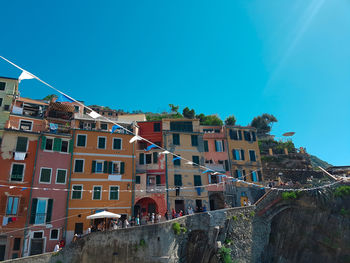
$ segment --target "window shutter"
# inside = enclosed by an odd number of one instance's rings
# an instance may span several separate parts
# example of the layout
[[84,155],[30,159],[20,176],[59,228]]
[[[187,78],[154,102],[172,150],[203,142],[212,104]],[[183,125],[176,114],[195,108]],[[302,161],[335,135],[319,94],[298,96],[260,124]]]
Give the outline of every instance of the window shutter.
[[30,224],[34,224],[35,223],[36,211],[38,199],[37,198],[33,198],[32,201],[31,211],[30,220]]
[[74,142],[72,138],[69,143],[69,152],[72,153],[73,153]]
[[252,132],[252,137],[253,141],[256,141],[256,133],[254,132]]
[[120,174],[124,174],[125,168],[125,163],[123,162],[121,162],[120,170]]
[[140,153],[139,158],[139,164],[142,165],[144,164],[144,153]]
[[208,152],[208,141],[206,140],[204,140],[204,151],[207,152]]
[[240,130],[238,130],[238,140],[242,140],[242,131]]
[[215,147],[215,152],[217,152],[218,151],[217,146],[217,141],[216,140],[214,141]]
[[62,140],[59,138],[54,138],[54,142],[53,151],[60,151],[61,149]]
[[243,168],[242,172],[243,174],[243,179],[245,182],[247,178],[246,177],[246,172]]
[[160,175],[157,175],[156,178],[156,184],[159,185],[161,184],[161,179]]
[[96,169],[96,162],[94,159],[92,162],[92,166],[91,173],[95,173]]
[[228,160],[226,160],[224,161],[225,165],[225,171],[229,171],[229,169]]
[[48,199],[48,204],[46,218],[46,223],[50,223],[51,221],[53,206],[53,199]]
[[113,162],[108,162],[108,173],[111,174],[112,174],[113,164]]
[[245,160],[244,151],[245,150],[241,149],[241,160]]
[[258,171],[258,181],[262,181],[262,175],[261,171]]
[[153,163],[156,164],[158,163],[158,152],[153,152]]
[[44,136],[42,136],[41,147],[42,150],[45,149],[46,143],[46,137]]
[[234,160],[237,160],[235,152],[235,150],[232,150],[232,155]]
[[24,215],[25,201],[27,200],[23,197],[21,197],[19,201],[20,202],[19,205],[19,210],[18,215],[20,216]]
[[27,137],[18,137],[17,139],[16,152],[25,152],[27,151],[27,147],[28,139]]
[[226,141],[222,140],[222,151],[225,152],[225,142]]
[[103,173],[108,173],[108,161],[104,161]]

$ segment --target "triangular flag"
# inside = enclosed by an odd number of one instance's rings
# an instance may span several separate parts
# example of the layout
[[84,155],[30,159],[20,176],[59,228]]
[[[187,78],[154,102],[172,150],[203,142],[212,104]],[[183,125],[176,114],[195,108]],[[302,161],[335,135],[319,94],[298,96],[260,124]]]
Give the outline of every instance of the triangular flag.
[[57,99],[56,102],[74,102],[74,100],[73,100],[67,96],[63,94],[60,94]]
[[27,189],[27,187],[24,187],[20,190],[23,191]]
[[116,125],[113,126],[111,132],[112,133],[116,130],[122,127],[120,126],[116,124]]
[[166,150],[160,153],[161,154],[169,154],[170,152]]
[[33,75],[28,72],[24,70],[23,70],[21,74],[18,79],[19,81],[19,82],[24,79],[33,79],[34,77]]
[[190,165],[195,164],[193,162],[189,161],[184,164],[186,164]]
[[101,116],[101,115],[94,111],[90,111],[92,112],[88,113],[89,116],[95,119]]
[[146,151],[148,151],[152,149],[153,148],[157,148],[157,146],[153,144],[149,145],[145,150]]
[[173,161],[181,159],[181,157],[175,157],[174,156]]
[[142,138],[138,136],[134,136],[134,137],[130,139],[129,143],[132,143],[138,140],[142,140]]
[[203,172],[202,173],[212,172],[210,171],[212,170],[207,170]]
[[15,186],[9,186],[10,190],[11,189],[15,188]]

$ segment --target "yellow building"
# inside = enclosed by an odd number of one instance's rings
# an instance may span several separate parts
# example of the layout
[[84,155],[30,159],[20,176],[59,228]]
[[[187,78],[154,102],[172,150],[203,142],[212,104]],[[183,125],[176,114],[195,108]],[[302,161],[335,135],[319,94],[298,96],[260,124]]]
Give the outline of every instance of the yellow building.
[[15,96],[17,95],[18,91],[18,79],[12,78],[0,77],[0,138],[2,137],[4,129],[4,127],[9,118],[10,113],[12,104]]
[[113,124],[99,119],[93,119],[86,115],[81,119],[75,119],[72,126],[76,127],[73,131],[74,147],[71,167],[72,172],[70,182],[70,193],[68,205],[67,242],[71,241],[74,234],[84,234],[93,222],[85,218],[86,217],[101,210],[105,210],[122,215],[122,220],[127,219],[131,216],[133,199],[132,191],[133,180],[135,172],[135,161],[134,144],[130,144],[129,141],[133,136],[120,129],[111,134]]
[[[209,209],[208,200],[208,192],[206,187],[199,187],[208,184],[208,175],[204,173],[204,170],[193,164],[186,164],[187,161],[175,158],[170,154],[166,154],[166,168],[167,188],[176,188],[176,190],[168,191],[167,200],[169,210],[175,209],[177,212],[181,210],[187,212],[189,205],[193,209],[206,207],[206,209]],[[200,132],[200,125],[199,120],[175,119],[163,119],[162,123],[164,143],[164,147],[169,151],[186,159],[190,162],[204,164],[204,152],[203,133]]]
[[[261,185],[263,180],[262,175],[262,171],[259,147],[255,128],[251,127],[233,126],[226,126],[226,132],[231,172],[232,177],[249,182],[253,182]],[[239,205],[243,205],[249,201],[252,203],[256,201],[257,196],[259,196],[259,193],[251,189],[257,189],[243,183],[237,183],[236,186],[226,190],[227,195],[230,203],[236,206]]]

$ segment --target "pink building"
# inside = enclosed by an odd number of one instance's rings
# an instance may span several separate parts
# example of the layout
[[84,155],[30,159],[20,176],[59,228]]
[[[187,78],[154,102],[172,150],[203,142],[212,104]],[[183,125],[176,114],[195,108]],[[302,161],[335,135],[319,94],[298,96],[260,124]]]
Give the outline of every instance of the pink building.
[[[203,137],[204,141],[205,161],[205,166],[215,171],[217,171],[228,176],[230,176],[227,148],[227,142],[225,134],[225,130],[223,126],[201,126],[201,130],[204,134]],[[214,210],[224,208],[225,202],[224,193],[225,187],[228,185],[227,180],[224,176],[210,174],[208,173],[209,184],[215,184],[207,187],[209,195],[210,210]]]

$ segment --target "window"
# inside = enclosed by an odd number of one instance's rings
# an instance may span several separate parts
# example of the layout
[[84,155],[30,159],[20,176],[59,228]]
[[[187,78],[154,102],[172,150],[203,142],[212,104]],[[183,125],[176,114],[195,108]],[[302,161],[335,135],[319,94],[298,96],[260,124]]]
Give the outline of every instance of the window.
[[1,91],[5,90],[6,83],[4,82],[0,82],[0,89]]
[[109,197],[111,197],[108,199],[113,200],[119,200],[119,186],[110,186],[110,195]]
[[98,149],[105,149],[106,147],[106,137],[98,137]]
[[51,229],[50,232],[50,240],[58,240],[59,238],[59,230],[57,229]]
[[178,134],[173,134],[173,144],[176,145],[180,145],[180,135]]
[[102,188],[101,186],[94,186],[93,189],[93,194],[92,199],[95,200],[101,200],[101,196]]
[[206,140],[204,140],[204,151],[207,152],[209,151],[208,146],[208,141]]
[[255,141],[256,141],[256,134],[253,130],[252,135],[252,140]]
[[11,181],[23,181],[24,174],[24,170],[25,166],[24,164],[13,163],[12,165],[11,176]]
[[47,206],[48,200],[46,199],[33,198],[33,201],[36,200],[36,206],[33,206],[32,204],[32,211],[34,219],[34,224],[44,224],[46,220],[47,212]]
[[17,215],[18,208],[19,202],[19,197],[9,196],[7,200],[6,215]]
[[230,137],[230,139],[235,140],[242,140],[242,131],[240,130],[230,129],[229,133]]
[[16,152],[25,152],[27,151],[27,147],[28,139],[27,137],[18,137],[17,140],[16,148]]
[[246,180],[245,173],[246,175],[245,170],[235,170],[235,172],[236,178],[237,178],[241,180],[243,179]]
[[256,162],[256,155],[254,150],[249,150],[250,161],[255,162]]
[[13,250],[16,251],[20,250],[21,240],[21,238],[14,238],[13,246]]
[[52,151],[53,149],[53,144],[54,140],[51,138],[46,138],[45,150],[47,150]]
[[80,107],[76,105],[74,107],[74,111],[75,113],[79,113],[80,109]]
[[154,132],[160,132],[161,131],[161,127],[160,123],[154,123],[153,128],[154,128]]
[[10,107],[10,105],[4,105],[4,111],[9,111]]
[[239,150],[241,149],[235,149],[232,151],[233,157],[233,159],[236,160],[245,160],[244,154],[244,150],[243,149]]
[[198,135],[191,135],[191,145],[194,146],[198,146]]
[[0,98],[0,108],[2,106],[3,98]]
[[75,159],[74,170],[74,172],[78,173],[82,173],[84,170],[84,160],[79,159]]
[[66,182],[66,180],[67,170],[63,169],[57,169],[56,174],[56,183],[59,184],[65,184]]
[[215,148],[216,152],[223,152],[224,150],[224,143],[223,141],[219,141],[215,140]]
[[244,137],[245,140],[248,141],[252,141],[251,133],[248,131],[243,131]]
[[108,124],[106,123],[101,123],[100,125],[100,129],[103,130],[108,130]]
[[122,139],[118,138],[113,138],[113,150],[121,150],[122,148]]
[[151,164],[152,162],[152,154],[145,154],[146,159],[145,157],[146,163],[147,164]]
[[83,186],[81,185],[73,185],[72,188],[72,199],[82,199],[82,194]]
[[192,156],[192,160],[193,164],[191,165],[195,166],[199,165],[199,156]]
[[179,174],[175,174],[174,177],[174,182],[175,186],[182,186],[182,176]]
[[121,162],[113,162],[112,165],[112,174],[120,174],[121,172]]
[[174,166],[181,166],[181,159],[177,157],[174,157],[173,162]]
[[96,165],[95,166],[95,173],[102,173],[103,171],[103,169],[104,161],[95,161]]
[[145,163],[145,154],[144,153],[140,153],[139,156],[139,163],[140,165],[144,165]]
[[77,146],[80,147],[86,147],[86,138],[87,136],[82,134],[78,134],[77,137]]
[[32,129],[33,122],[31,121],[20,120],[20,130],[31,131]]
[[252,180],[253,182],[257,182],[258,181],[258,177],[256,171],[252,171],[251,175],[252,173]]
[[191,132],[193,131],[193,126],[191,121],[178,121],[174,122],[170,122],[170,130],[173,131]]
[[136,176],[136,184],[140,184],[141,178],[140,176]]
[[50,168],[41,168],[40,177],[39,182],[42,183],[50,183],[51,181],[51,175],[52,169]]
[[229,171],[229,165],[228,160],[225,160],[224,163],[225,167],[225,171]]
[[199,175],[194,175],[194,186],[202,186],[201,176]]
[[66,153],[68,152],[69,146],[69,141],[63,140],[61,142],[61,147],[60,151]]
[[112,112],[108,112],[108,116],[112,116]]

